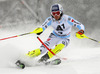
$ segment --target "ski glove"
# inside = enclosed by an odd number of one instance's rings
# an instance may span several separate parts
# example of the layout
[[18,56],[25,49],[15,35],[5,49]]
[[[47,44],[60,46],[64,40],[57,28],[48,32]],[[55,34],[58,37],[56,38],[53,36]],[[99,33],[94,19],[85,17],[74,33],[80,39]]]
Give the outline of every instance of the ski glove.
[[40,35],[43,31],[43,29],[39,27],[37,28],[32,32],[30,33],[36,33],[34,34]]
[[76,37],[80,39],[83,39],[85,37],[84,30],[78,30],[80,31],[76,32]]

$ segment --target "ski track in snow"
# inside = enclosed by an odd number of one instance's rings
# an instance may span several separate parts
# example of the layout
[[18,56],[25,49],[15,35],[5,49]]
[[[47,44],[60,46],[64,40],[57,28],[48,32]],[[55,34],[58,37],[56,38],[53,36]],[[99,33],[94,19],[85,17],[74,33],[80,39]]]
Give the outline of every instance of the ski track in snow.
[[[63,62],[59,65],[57,66],[42,66],[44,65],[39,66],[27,67],[24,69],[20,69],[16,67],[14,63],[15,63],[15,62],[18,58],[21,55],[26,53],[31,50],[38,48],[41,44],[38,40],[37,40],[35,35],[26,35],[28,36],[19,37],[15,38],[2,41],[0,41],[0,74],[32,74],[30,73],[37,74],[100,74],[100,48],[88,48],[88,44],[86,48],[82,47],[82,49],[80,43],[79,46],[80,44],[79,48],[77,43],[77,47],[73,42],[72,40],[69,45],[69,46],[61,51],[61,53],[57,54],[61,57],[66,57],[69,59],[65,61],[61,61]],[[10,33],[6,31],[6,33],[3,32],[5,31],[1,31],[4,33],[1,34],[3,39],[3,37],[7,37],[6,34],[8,34],[8,36],[12,36],[13,35],[22,33],[23,32],[17,33],[19,32],[10,32]],[[42,33],[44,34],[39,37],[45,41],[47,38],[49,33],[48,32],[44,32],[46,33]],[[78,44],[78,41],[77,42]]]

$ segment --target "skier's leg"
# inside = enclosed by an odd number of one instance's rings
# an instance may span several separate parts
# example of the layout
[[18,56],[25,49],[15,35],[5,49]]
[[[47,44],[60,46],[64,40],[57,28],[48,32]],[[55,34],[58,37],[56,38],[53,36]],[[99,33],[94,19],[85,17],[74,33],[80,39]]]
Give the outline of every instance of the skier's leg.
[[[53,34],[51,33],[48,39],[46,39],[48,40],[44,42],[45,45],[50,49],[51,49],[59,42],[60,38],[58,38]],[[45,61],[47,61],[49,58],[48,54],[44,54],[46,55],[42,56],[40,60],[39,59],[40,62]],[[41,48],[42,49],[44,50],[40,50],[43,51],[40,53],[46,53],[44,52],[48,50],[42,45]],[[43,49],[43,48],[44,48],[45,49]]]
[[[54,49],[51,49],[52,52],[56,54],[60,52],[65,46],[64,44],[59,44],[57,45],[56,45]],[[49,50],[48,53],[47,53],[49,57],[49,59],[53,57],[54,56]]]
[[[39,63],[40,62],[46,61],[54,56],[49,50],[45,55],[40,58],[42,59],[39,59]],[[51,49],[52,52],[56,54],[61,51],[64,47],[64,44],[59,44],[57,45],[56,45],[54,49]]]
[[[51,49],[52,52],[56,54],[58,53],[65,47],[69,44],[69,39],[62,39],[58,41],[57,44],[54,49]],[[39,61],[47,60],[53,57],[54,56],[49,50],[44,56],[43,55]],[[47,59],[45,59],[46,56]]]
[[33,58],[40,55],[41,54],[41,50],[40,49],[36,49],[31,51],[30,50],[27,54],[20,56],[20,57],[16,62],[15,64],[19,67],[23,69],[25,66],[31,66],[35,64],[36,64],[36,62]]
[[[57,37],[52,35],[52,33],[49,37],[44,43],[49,49],[51,49],[56,45],[59,40],[58,38],[57,40]],[[47,50],[47,48],[43,45],[41,45],[40,50],[41,48],[41,53],[44,54]]]
[[[19,59],[21,63],[25,63],[25,66],[26,64],[30,66],[31,65],[30,62],[33,61],[32,58],[38,56],[41,54],[45,53],[47,50],[43,45],[39,49],[36,49],[31,51],[26,54],[27,56],[23,56]],[[49,48],[52,48],[60,40],[56,38],[56,36],[54,36],[52,33],[47,40],[47,41],[44,42]],[[49,59],[47,54],[47,56],[45,56],[45,60]],[[28,56],[28,57],[27,57]],[[31,58],[30,57],[31,57]],[[44,60],[44,59],[43,60]]]
[[29,52],[25,55],[20,56],[19,58],[15,63],[17,66],[23,69],[25,66],[30,66],[34,65],[35,61],[34,61],[33,57],[35,57],[41,54],[41,53],[40,49],[36,49],[34,50]]
[[34,49],[36,50],[29,51],[26,55],[30,57],[34,57],[40,55],[41,54],[41,50],[39,49]]
[[[54,49],[52,49],[50,50],[56,54],[60,52],[65,46],[66,48],[69,43],[69,39],[61,39],[57,44]],[[52,58],[54,56],[49,50],[48,53],[49,58]]]
[[[26,55],[30,57],[35,57],[46,52],[47,50],[42,44],[39,49],[36,49],[28,52]],[[47,40],[46,42],[45,40],[44,44],[48,46],[48,48],[50,48],[54,46],[57,42],[58,41],[55,36],[54,37],[52,33]],[[55,41],[55,39],[56,39],[56,40]]]

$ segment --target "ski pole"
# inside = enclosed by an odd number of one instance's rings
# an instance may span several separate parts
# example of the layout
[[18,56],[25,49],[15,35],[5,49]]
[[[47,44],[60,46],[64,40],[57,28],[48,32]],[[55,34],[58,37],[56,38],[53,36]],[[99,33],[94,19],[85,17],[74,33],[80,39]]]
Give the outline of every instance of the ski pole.
[[46,49],[47,47],[47,51],[48,49],[53,55],[57,55],[51,51],[43,42],[39,37],[36,38],[43,44]]
[[100,41],[98,41],[92,38],[87,37],[87,39],[89,39],[96,42],[100,43]]
[[48,48],[39,37],[36,38],[43,44],[45,48],[49,51],[55,56],[63,60],[67,60],[67,58],[62,58],[58,56],[54,53],[51,51],[52,50]]
[[32,34],[32,32],[27,32],[29,33],[24,33],[22,34],[9,37],[0,39],[0,41],[3,40],[5,40],[18,37],[20,36],[29,35],[27,34]]
[[84,34],[83,37],[91,40],[96,42],[100,43],[100,41],[96,40],[92,38],[88,37]]

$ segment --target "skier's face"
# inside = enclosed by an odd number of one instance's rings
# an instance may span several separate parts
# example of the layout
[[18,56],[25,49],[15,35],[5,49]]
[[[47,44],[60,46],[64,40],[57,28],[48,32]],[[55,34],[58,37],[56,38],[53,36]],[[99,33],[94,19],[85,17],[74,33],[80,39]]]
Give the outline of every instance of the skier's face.
[[60,18],[60,11],[55,11],[57,12],[52,12],[52,14],[55,19],[55,20],[59,20]]

